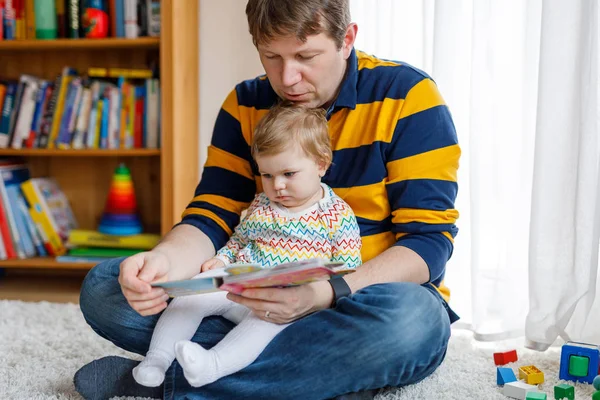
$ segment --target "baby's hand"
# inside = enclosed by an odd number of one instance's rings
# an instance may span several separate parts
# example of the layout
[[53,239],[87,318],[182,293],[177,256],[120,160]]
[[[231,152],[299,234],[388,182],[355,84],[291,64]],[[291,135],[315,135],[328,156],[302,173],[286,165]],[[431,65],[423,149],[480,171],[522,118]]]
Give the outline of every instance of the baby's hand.
[[220,268],[225,266],[223,265],[225,265],[223,261],[217,258],[211,258],[202,264],[201,268],[201,272],[209,271],[210,270]]

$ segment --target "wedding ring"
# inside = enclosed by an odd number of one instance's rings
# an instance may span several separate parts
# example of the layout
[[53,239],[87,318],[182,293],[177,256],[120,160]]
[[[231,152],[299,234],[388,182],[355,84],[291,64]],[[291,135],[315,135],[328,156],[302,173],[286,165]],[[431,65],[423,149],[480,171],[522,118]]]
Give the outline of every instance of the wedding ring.
[[270,312],[271,311],[266,311],[265,314],[265,318],[269,318]]

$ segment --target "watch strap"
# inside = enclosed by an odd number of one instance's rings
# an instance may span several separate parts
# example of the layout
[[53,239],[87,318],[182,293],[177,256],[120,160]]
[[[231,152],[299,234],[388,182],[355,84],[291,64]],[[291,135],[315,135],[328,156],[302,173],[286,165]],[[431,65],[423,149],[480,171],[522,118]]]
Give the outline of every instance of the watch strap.
[[351,295],[351,290],[349,286],[343,278],[342,276],[334,276],[328,281],[333,289],[334,294],[334,298],[332,303],[332,307],[335,307],[339,299]]

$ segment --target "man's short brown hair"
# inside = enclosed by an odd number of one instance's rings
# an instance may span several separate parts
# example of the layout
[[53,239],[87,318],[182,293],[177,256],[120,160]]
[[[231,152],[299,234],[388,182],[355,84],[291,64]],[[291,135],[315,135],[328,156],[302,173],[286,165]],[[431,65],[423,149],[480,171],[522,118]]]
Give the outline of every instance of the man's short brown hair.
[[328,36],[334,40],[338,50],[342,47],[347,27],[350,23],[349,0],[249,0],[246,7],[246,13],[251,34],[255,45],[269,42],[277,37],[294,36],[304,43],[308,36],[315,35],[325,32]]
[[332,162],[332,153],[325,110],[318,108],[308,108],[295,105],[290,102],[283,102],[274,106],[260,121],[255,129],[251,147],[251,153],[253,158],[276,155],[291,148],[299,148],[309,157],[317,163],[322,163],[326,169]]

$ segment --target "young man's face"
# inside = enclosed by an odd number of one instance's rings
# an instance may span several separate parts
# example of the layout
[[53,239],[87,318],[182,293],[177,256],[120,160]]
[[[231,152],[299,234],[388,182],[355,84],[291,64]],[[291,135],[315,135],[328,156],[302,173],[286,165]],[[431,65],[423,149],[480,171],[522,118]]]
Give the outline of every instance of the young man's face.
[[356,32],[356,24],[350,24],[342,48],[338,50],[333,40],[324,33],[308,37],[306,42],[302,42],[293,36],[288,36],[274,39],[267,43],[257,45],[261,61],[271,84],[278,96],[307,107],[328,107],[333,101],[343,80],[346,67],[346,62],[351,52]]
[[291,147],[275,155],[256,156],[256,161],[258,165],[264,192],[271,201],[281,204],[293,212],[300,211],[312,205],[322,198],[321,179],[327,169],[324,165],[320,165],[307,155],[298,147],[294,149]]

